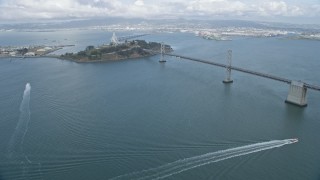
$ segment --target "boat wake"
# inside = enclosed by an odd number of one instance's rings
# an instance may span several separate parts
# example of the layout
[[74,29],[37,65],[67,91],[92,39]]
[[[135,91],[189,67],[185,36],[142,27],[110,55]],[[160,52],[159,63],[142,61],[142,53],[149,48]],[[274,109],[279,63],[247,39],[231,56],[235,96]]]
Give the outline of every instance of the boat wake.
[[154,179],[161,179],[169,177],[173,175],[178,174],[191,169],[213,163],[221,161],[235,157],[241,156],[257,152],[275,148],[294,143],[298,142],[298,139],[286,139],[284,140],[274,140],[266,142],[257,143],[249,145],[228,149],[209,153],[180,160],[170,163],[154,168],[131,173],[112,178],[113,180],[126,179],[137,179],[141,180]]
[[22,101],[20,105],[20,114],[18,122],[7,147],[7,158],[12,166],[17,166],[16,169],[21,172],[20,174],[16,174],[17,179],[18,177],[23,178],[27,176],[30,170],[36,168],[37,168],[39,172],[41,168],[41,163],[36,163],[32,162],[24,152],[23,149],[23,145],[26,133],[27,133],[30,119],[30,109],[29,105],[30,101],[30,97],[31,87],[29,83],[27,83],[24,90],[23,97]]
[[25,136],[28,130],[28,126],[30,119],[30,107],[29,109],[30,95],[31,87],[29,83],[27,83],[23,94],[23,99],[20,105],[20,115],[19,120],[16,127],[14,132],[8,144],[7,151],[10,158],[14,153],[19,153],[22,151],[22,147],[24,139]]

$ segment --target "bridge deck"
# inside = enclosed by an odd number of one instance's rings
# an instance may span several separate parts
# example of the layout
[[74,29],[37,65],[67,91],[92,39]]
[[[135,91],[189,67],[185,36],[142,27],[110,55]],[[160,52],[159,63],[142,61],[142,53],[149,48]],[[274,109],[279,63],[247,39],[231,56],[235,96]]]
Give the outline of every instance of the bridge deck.
[[[230,66],[229,68],[233,70],[241,72],[258,76],[274,80],[290,84],[292,80],[268,74],[250,70],[234,66]],[[165,55],[171,56],[193,61],[203,63],[212,65],[220,67],[227,68],[228,66],[224,64],[214,62],[201,59],[184,56],[176,54],[169,53],[165,53]],[[310,89],[320,91],[320,86],[313,85],[306,83],[304,83],[304,86]]]
[[136,38],[149,35],[150,34],[139,34],[135,35],[131,35],[118,37],[118,40],[121,41],[126,41],[127,40]]

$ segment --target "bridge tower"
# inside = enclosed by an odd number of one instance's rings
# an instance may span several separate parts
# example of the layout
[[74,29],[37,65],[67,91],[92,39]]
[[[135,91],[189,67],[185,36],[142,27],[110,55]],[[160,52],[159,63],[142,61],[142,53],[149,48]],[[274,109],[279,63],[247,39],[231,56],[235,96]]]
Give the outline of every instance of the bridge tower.
[[111,39],[111,43],[116,46],[117,45],[119,44],[119,41],[114,31],[113,34],[113,35]]
[[159,62],[162,63],[166,62],[165,58],[164,60],[165,50],[165,46],[163,42],[161,44],[161,54]]
[[303,107],[307,106],[307,102],[306,98],[307,92],[307,87],[305,87],[303,82],[297,81],[292,81],[290,86],[289,88],[289,92],[286,100],[284,101],[287,103],[293,104],[298,106]]
[[226,73],[226,77],[223,81],[223,83],[232,83],[233,81],[231,78],[231,72],[232,56],[232,50],[228,50],[227,53],[227,58]]

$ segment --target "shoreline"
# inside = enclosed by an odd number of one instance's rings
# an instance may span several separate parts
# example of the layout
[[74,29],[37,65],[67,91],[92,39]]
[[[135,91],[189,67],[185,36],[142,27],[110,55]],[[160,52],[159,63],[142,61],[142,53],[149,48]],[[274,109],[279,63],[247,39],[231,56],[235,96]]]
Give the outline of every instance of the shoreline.
[[56,59],[59,59],[73,62],[80,63],[95,63],[110,62],[120,61],[129,60],[137,59],[141,58],[150,57],[158,55],[159,54],[151,54],[153,55],[149,55],[137,57],[130,57],[126,58],[112,59],[99,60],[85,61],[79,61],[66,58],[60,57]]
[[0,56],[0,59],[4,59],[6,58],[10,59],[11,58],[15,59],[19,59],[34,58],[55,58],[59,59],[61,57],[57,55],[47,55],[45,56]]
[[155,56],[161,54],[159,53],[155,53],[157,54],[145,55],[147,56],[131,57],[126,58],[112,59],[99,60],[85,61],[79,61],[71,59],[61,57],[60,55],[55,55],[37,56],[0,56],[0,59],[24,59],[41,58],[49,58],[58,59],[62,60],[69,61],[77,63],[94,63],[111,62],[127,60],[130,60],[142,58]]

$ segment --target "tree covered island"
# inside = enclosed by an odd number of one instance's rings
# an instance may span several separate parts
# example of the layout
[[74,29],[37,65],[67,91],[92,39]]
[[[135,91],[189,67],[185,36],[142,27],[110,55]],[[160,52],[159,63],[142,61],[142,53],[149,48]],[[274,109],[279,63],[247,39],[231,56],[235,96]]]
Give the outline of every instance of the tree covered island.
[[[161,43],[153,42],[147,42],[143,40],[134,40],[132,41],[128,41],[124,43],[117,45],[112,44],[99,46],[100,47],[89,46],[84,50],[77,53],[67,53],[61,56],[61,58],[78,62],[97,62],[102,61],[119,60],[137,58],[150,56],[155,55],[161,52]],[[164,45],[165,52],[170,52],[174,50],[168,45]]]

